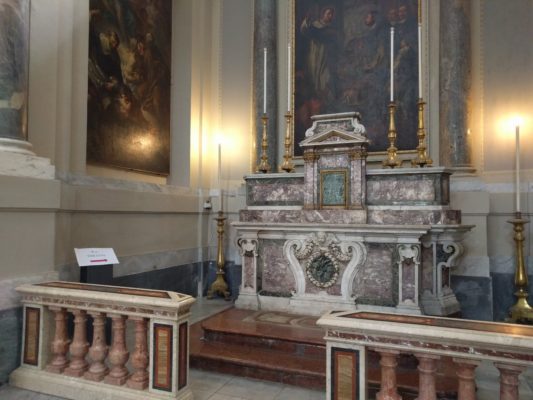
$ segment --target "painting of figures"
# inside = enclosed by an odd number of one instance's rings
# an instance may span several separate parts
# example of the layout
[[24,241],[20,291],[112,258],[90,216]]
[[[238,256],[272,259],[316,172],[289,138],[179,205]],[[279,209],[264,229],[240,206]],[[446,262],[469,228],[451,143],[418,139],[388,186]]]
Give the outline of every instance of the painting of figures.
[[26,140],[27,136],[27,102],[28,80],[28,55],[30,4],[29,0],[0,0],[0,132],[9,138]]
[[396,145],[401,150],[414,150],[417,144],[417,94],[418,71],[417,63],[418,49],[417,22],[418,8],[416,0],[295,0],[294,36],[295,40],[294,87],[294,119],[295,156],[302,156],[302,151],[297,144],[305,138],[305,132],[311,125],[312,115],[354,111],[360,112],[370,140],[369,152],[385,151],[388,146],[387,134],[388,124],[388,105],[390,97],[390,28],[395,27],[394,54],[394,97],[396,101],[396,125],[398,136]]
[[163,175],[169,174],[170,156],[170,119],[171,1],[165,0],[90,0],[90,20],[88,74],[87,162]]

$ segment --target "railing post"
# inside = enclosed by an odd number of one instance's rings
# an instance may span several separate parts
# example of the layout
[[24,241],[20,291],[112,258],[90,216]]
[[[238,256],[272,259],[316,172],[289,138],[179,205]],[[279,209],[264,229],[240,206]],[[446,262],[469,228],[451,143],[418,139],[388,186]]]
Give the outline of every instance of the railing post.
[[495,367],[500,371],[500,400],[518,400],[519,396],[519,376],[525,369],[525,367],[500,363],[494,363]]
[[418,368],[419,374],[419,389],[418,400],[436,400],[436,384],[435,379],[436,365],[436,361],[440,359],[440,356],[423,353],[414,353],[419,362]]
[[125,343],[126,316],[113,314],[109,316],[112,318],[112,345],[110,350],[108,359],[112,367],[109,373],[104,380],[105,383],[111,384],[119,386],[124,384],[126,382],[128,375],[128,371],[125,365],[129,357],[129,353],[127,350]]
[[140,317],[131,317],[129,318],[135,322],[135,349],[131,357],[131,362],[135,370],[127,382],[127,386],[136,389],[142,390],[148,387],[149,375],[147,369],[149,362],[147,338],[147,319]]
[[476,395],[475,372],[476,367],[480,364],[480,361],[464,359],[460,358],[453,358],[453,360],[457,366],[456,374],[459,379],[458,394],[458,400],[476,400]]
[[395,350],[383,349],[373,349],[380,354],[381,378],[381,385],[380,390],[376,395],[376,400],[401,400],[401,396],[397,393],[397,379],[396,375],[397,359],[400,352]]
[[68,364],[67,352],[70,341],[67,334],[67,312],[65,308],[57,307],[48,307],[55,315],[55,329],[54,338],[51,344],[51,346],[53,357],[51,361],[46,367],[46,371],[56,373],[62,373]]
[[89,314],[93,317],[93,340],[92,345],[89,350],[89,355],[92,361],[87,372],[84,374],[84,378],[94,381],[101,381],[108,372],[108,369],[104,362],[108,353],[108,347],[106,343],[105,330],[106,317],[104,313],[94,312]]
[[88,362],[84,359],[88,351],[89,343],[87,342],[86,331],[86,311],[77,309],[71,311],[75,317],[74,322],[74,336],[69,348],[71,357],[71,361],[68,367],[64,370],[64,374],[70,376],[79,377],[84,374],[88,367]]

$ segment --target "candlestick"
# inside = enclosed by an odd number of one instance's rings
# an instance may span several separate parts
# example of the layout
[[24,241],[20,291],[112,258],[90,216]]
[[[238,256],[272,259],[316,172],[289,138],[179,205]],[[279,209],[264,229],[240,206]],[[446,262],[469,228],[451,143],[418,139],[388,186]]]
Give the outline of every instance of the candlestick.
[[394,27],[391,27],[390,34],[390,87],[390,102],[392,103],[394,100],[394,47]]
[[288,172],[294,172],[294,165],[292,161],[292,156],[291,151],[292,147],[291,126],[292,113],[289,110],[285,116],[286,120],[286,130],[284,144],[285,149],[284,156],[284,160],[279,169]]
[[530,221],[523,219],[520,212],[515,212],[515,218],[507,222],[514,224],[514,237],[516,252],[516,260],[514,282],[516,291],[514,293],[517,298],[517,302],[510,309],[508,321],[510,322],[527,324],[529,325],[533,324],[533,310],[528,301],[528,280],[527,269],[524,260],[523,243],[525,240],[524,225]]
[[388,134],[389,146],[387,150],[387,158],[383,160],[382,164],[384,168],[386,167],[395,168],[401,166],[402,162],[397,156],[397,148],[395,144],[397,136],[395,124],[395,116],[396,104],[393,102],[391,102],[388,107],[389,107],[389,125]]
[[266,114],[267,100],[267,49],[265,46],[264,51],[264,72],[263,76],[264,80],[263,101],[263,114]]
[[228,285],[225,280],[225,262],[223,244],[224,246],[224,226],[226,218],[224,216],[223,212],[219,210],[218,217],[214,219],[217,221],[217,265],[216,280],[212,284],[210,288],[207,293],[207,298],[212,299],[217,294],[224,296],[224,299],[228,301],[231,300],[229,289]]
[[421,23],[419,23],[418,26],[418,64],[419,92],[419,99],[423,99],[422,90],[422,32]]
[[291,47],[289,43],[288,48],[288,83],[287,102],[287,110],[290,111],[291,109]]
[[516,137],[515,142],[515,159],[516,179],[516,213],[520,213],[521,209],[520,204],[520,142],[519,125],[517,125],[515,129],[515,133]]
[[263,128],[262,135],[262,142],[261,146],[262,150],[261,156],[261,160],[257,168],[258,172],[266,173],[270,172],[271,168],[268,162],[268,146],[267,129],[268,117],[265,113],[262,118],[262,124]]

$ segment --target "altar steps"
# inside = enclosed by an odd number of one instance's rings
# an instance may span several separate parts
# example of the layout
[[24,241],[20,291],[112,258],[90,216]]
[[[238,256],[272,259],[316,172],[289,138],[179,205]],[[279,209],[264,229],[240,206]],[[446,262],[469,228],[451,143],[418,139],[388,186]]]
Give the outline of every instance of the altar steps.
[[191,327],[190,356],[191,367],[294,385],[308,388],[325,389],[326,375],[325,357],[326,353],[322,330],[312,325],[304,326],[307,320],[314,322],[313,318],[283,315],[276,323],[261,322],[261,316],[271,321],[277,317],[271,314],[232,309],[216,315]]
[[[283,383],[303,387],[326,390],[326,347],[323,330],[315,325],[317,317],[299,316],[276,312],[239,310],[234,308],[222,312],[191,326],[190,351],[190,364],[194,368]],[[398,385],[404,400],[414,399],[417,395],[418,381],[417,361],[413,356],[401,355],[397,371]],[[457,384],[452,360],[442,363],[437,374],[438,399],[455,399]],[[379,358],[376,352],[368,352],[367,368],[369,387],[369,398],[373,398],[379,387],[380,377]]]

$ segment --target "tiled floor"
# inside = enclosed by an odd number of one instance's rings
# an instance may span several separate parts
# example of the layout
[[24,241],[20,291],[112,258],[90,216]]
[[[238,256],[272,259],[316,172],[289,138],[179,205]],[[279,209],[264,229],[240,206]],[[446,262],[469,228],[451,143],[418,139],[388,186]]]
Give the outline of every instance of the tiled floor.
[[[191,387],[195,400],[322,400],[326,397],[322,391],[309,390],[276,383],[244,378],[197,370],[190,370]],[[7,386],[2,386],[0,389],[0,399],[5,400],[63,400],[59,398]]]

